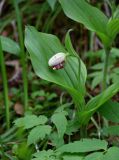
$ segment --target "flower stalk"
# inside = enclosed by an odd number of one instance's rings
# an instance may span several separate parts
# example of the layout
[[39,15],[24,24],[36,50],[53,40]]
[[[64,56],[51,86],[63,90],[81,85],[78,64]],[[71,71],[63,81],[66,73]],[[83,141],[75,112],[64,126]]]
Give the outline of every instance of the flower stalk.
[[28,87],[27,72],[27,65],[26,61],[27,62],[25,54],[24,41],[23,35],[22,24],[21,16],[18,4],[19,3],[15,0],[13,0],[13,4],[15,9],[16,16],[18,29],[19,40],[21,52],[20,56],[21,56],[22,73],[23,81],[24,98],[24,106],[25,110],[27,110],[28,104]]

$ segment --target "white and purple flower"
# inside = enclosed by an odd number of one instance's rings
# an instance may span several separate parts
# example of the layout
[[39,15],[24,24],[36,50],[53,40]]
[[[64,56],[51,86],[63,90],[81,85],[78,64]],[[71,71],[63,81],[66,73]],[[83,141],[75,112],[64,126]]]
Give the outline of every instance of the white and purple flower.
[[53,70],[58,70],[64,68],[64,66],[66,58],[66,54],[62,52],[60,52],[56,54],[49,59],[48,64],[51,68],[52,67]]

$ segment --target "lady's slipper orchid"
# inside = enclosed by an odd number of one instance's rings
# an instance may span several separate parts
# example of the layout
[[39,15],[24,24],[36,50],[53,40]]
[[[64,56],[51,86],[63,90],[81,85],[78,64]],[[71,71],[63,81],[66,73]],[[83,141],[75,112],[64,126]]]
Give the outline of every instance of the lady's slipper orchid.
[[64,68],[65,61],[66,59],[66,54],[61,52],[59,53],[58,53],[51,57],[48,62],[48,65],[54,69],[52,70],[56,70]]

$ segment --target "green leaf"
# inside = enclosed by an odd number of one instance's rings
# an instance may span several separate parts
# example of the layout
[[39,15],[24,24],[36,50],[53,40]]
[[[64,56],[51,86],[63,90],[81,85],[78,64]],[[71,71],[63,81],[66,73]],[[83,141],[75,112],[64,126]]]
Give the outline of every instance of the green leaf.
[[100,63],[96,64],[92,66],[91,65],[91,69],[95,70],[99,70],[103,69],[104,64],[103,63]]
[[27,115],[23,118],[20,118],[14,121],[15,125],[18,127],[24,127],[24,129],[28,129],[33,127],[39,125],[45,124],[47,121],[47,117],[46,117],[42,115],[38,117],[35,115]]
[[65,38],[65,46],[68,52],[72,54],[74,56],[78,56],[78,55],[74,49],[71,42],[70,35],[69,35],[72,30],[71,28],[69,31],[68,29],[68,31]]
[[83,159],[85,160],[101,160],[101,158],[103,155],[103,153],[101,152],[94,152],[96,153],[92,153],[88,155]]
[[70,155],[65,155],[63,156],[63,160],[83,160],[83,157],[78,155],[74,155],[73,153],[73,155],[69,154]]
[[119,158],[119,148],[117,147],[112,147],[110,148],[109,148],[107,152],[101,159],[102,160],[118,160]]
[[63,137],[66,130],[67,124],[66,113],[64,112],[61,112],[53,114],[53,117],[52,115],[51,120],[55,125],[58,131],[58,135],[60,139],[61,138]]
[[54,133],[51,133],[49,137],[52,143],[52,145],[56,147],[57,148],[61,147],[64,143],[64,141],[63,137],[58,138],[60,137],[59,136],[57,132],[52,132]]
[[43,151],[38,152],[32,155],[35,157],[40,159],[38,160],[42,159],[40,160],[44,160],[50,158],[50,155],[51,157],[54,153],[53,150],[46,150],[48,151],[43,150]]
[[[101,11],[97,8],[92,6],[85,0],[59,0],[63,9],[64,12],[67,16],[68,17],[78,22],[83,24],[86,28],[97,33],[97,34],[102,41],[105,47],[110,47],[110,46],[112,42],[112,38],[111,40],[110,34],[112,31],[113,35],[114,33],[118,29],[118,25],[119,26],[117,22],[109,25],[109,27],[107,27],[108,25],[108,18],[104,15],[102,11]],[[108,29],[106,28],[110,28],[110,29]],[[111,28],[111,32],[110,32],[110,30]],[[112,30],[113,28],[114,30],[114,31]],[[85,13],[84,11],[85,8]],[[112,25],[115,24],[117,25]]]
[[29,134],[28,137],[28,145],[37,143],[39,140],[43,140],[45,137],[45,136],[50,134],[51,130],[51,126],[47,125],[40,125],[42,126],[38,126],[32,129]]
[[107,142],[103,140],[95,139],[83,139],[83,140],[72,142],[74,143],[71,143],[64,145],[56,150],[63,153],[67,152],[70,153],[82,153],[94,151],[100,150],[103,149],[101,150],[106,150],[107,148]]
[[119,82],[118,82],[114,84],[109,87],[104,91],[100,94],[93,98],[86,104],[85,109],[85,110],[80,112],[79,114],[80,118],[80,124],[87,124],[91,117],[99,108],[100,107],[112,97],[119,91]]
[[[68,17],[72,19],[85,25],[85,27],[92,31],[104,33],[106,33],[106,27],[108,20],[108,19],[100,10],[95,7],[94,7],[89,4],[84,0],[60,0],[61,5],[64,11],[67,16]],[[84,11],[85,8],[85,13]]]
[[[39,32],[34,29],[36,28],[28,26],[30,27],[26,27],[25,35],[25,44],[27,49],[30,54],[30,56],[32,63],[34,69],[37,75],[43,79],[57,84],[65,88],[71,95],[74,101],[78,106],[84,104],[84,98],[82,93],[78,90],[79,86],[77,77],[78,73],[78,62],[77,58],[71,57],[67,57],[67,60],[64,69],[58,70],[52,70],[48,65],[48,60],[55,54],[59,52],[67,53],[65,52],[67,52],[62,45],[57,37],[53,35]],[[84,76],[85,71],[84,70],[84,65],[82,61],[81,66],[81,76],[84,84],[85,79],[83,78]]]
[[103,133],[107,135],[115,136],[119,136],[119,126],[111,126],[103,128]]
[[119,123],[119,103],[118,102],[108,101],[108,102],[101,106],[99,110],[100,114],[106,118],[107,119],[113,122],[115,122]]
[[57,1],[58,0],[47,0],[47,1],[50,6],[53,11],[55,6],[55,5]]
[[112,19],[108,22],[107,27],[107,32],[110,38],[110,40],[112,43],[114,39],[119,32],[119,17],[118,19],[116,18],[117,19]]
[[[65,39],[65,46],[68,52],[73,56],[75,56],[79,58],[80,59],[80,63],[82,63],[82,62],[79,56],[74,49],[70,38],[70,35],[69,35],[72,30],[71,28],[67,33]],[[81,64],[82,68],[82,69],[84,72],[85,73],[81,75],[84,77],[80,77],[80,75],[77,75],[81,78],[79,84],[80,86],[79,87],[82,93],[85,95],[85,89],[86,91],[85,86],[85,84],[87,76],[87,71],[85,65]]]
[[42,96],[46,96],[46,94],[44,90],[37,90],[39,91],[35,91],[31,93],[31,96],[34,100],[34,98]]
[[92,81],[91,88],[94,89],[97,85],[101,84],[99,83],[102,82],[102,73],[99,73],[98,75],[94,77]]
[[7,37],[1,36],[0,35],[2,46],[3,51],[5,51],[9,53],[11,53],[15,55],[19,56],[20,52],[20,48],[18,44],[14,41]]
[[77,116],[76,118],[69,121],[68,122],[66,133],[68,135],[72,135],[73,132],[77,132],[79,130],[80,126],[79,121]]
[[114,19],[119,18],[119,6],[117,6],[115,12],[113,13],[113,17]]
[[38,152],[32,155],[35,157],[37,157],[32,159],[33,160],[60,160],[57,155],[56,152],[55,154],[53,150],[46,150],[48,151],[45,150]]

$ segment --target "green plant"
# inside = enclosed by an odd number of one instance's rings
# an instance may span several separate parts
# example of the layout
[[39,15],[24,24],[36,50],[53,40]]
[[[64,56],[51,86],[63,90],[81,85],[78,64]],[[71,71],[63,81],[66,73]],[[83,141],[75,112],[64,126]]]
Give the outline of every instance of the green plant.
[[9,104],[8,89],[7,78],[5,65],[4,56],[2,48],[1,37],[0,38],[0,59],[1,69],[3,81],[4,91],[4,99],[6,114],[6,124],[8,130],[10,127],[10,119]]
[[[109,140],[114,136],[118,136],[119,126],[119,103],[111,100],[114,95],[116,95],[119,90],[118,74],[119,75],[117,58],[119,57],[118,50],[114,45],[114,41],[119,31],[119,9],[115,1],[104,0],[104,6],[102,2],[93,2],[101,9],[106,9],[106,15],[102,11],[90,4],[90,0],[48,0],[38,3],[35,1],[14,0],[6,2],[12,14],[7,13],[1,18],[0,27],[1,32],[7,26],[9,29],[9,24],[16,19],[17,25],[13,22],[12,25],[14,32],[13,34],[10,32],[6,33],[17,39],[14,35],[18,27],[18,35],[20,46],[15,42],[9,38],[0,35],[0,56],[1,70],[3,74],[3,82],[6,95],[5,96],[5,102],[8,102],[8,90],[6,80],[5,62],[10,55],[3,56],[3,51],[14,54],[10,56],[14,59],[16,54],[20,58],[22,66],[23,76],[23,86],[24,92],[15,86],[10,87],[10,99],[10,105],[6,107],[7,126],[9,127],[9,114],[13,115],[11,120],[16,118],[17,114],[16,107],[18,110],[23,109],[21,105],[16,105],[18,101],[18,104],[22,104],[19,101],[23,97],[24,101],[25,112],[19,113],[20,118],[14,121],[15,128],[11,128],[4,134],[4,122],[2,125],[2,130],[0,130],[0,159],[22,160],[26,159],[39,160],[104,160],[114,159],[115,160],[119,158],[119,150],[118,146],[119,140]],[[76,41],[71,42],[70,35],[72,29],[68,30],[64,39],[64,45],[61,42],[56,35],[46,33],[52,31],[58,34],[60,33],[58,28],[52,25],[56,22],[56,25],[60,26],[64,23],[65,19],[61,22],[56,20],[58,14],[60,18],[61,9],[63,9],[64,13],[71,19],[82,24],[82,25],[75,24],[76,28],[81,26],[81,30],[76,36]],[[93,53],[93,38],[100,38],[101,49]],[[79,41],[79,37],[83,39],[76,50],[78,50],[80,46],[82,54],[78,54],[73,47],[74,44],[76,48]],[[23,23],[27,23],[34,25],[35,27],[28,25],[25,29],[25,35],[23,32]],[[89,47],[89,52],[83,53],[83,45]],[[1,108],[0,121],[4,120],[4,112]],[[33,74],[31,65],[26,62],[30,59],[35,72]],[[0,104],[3,104],[2,97],[0,92]],[[9,111],[9,106],[15,109]],[[15,8],[15,10],[11,11],[11,6]],[[41,78],[40,81],[35,75],[35,74]],[[61,34],[64,33],[65,28],[61,28],[63,29]],[[96,88],[99,92],[95,95]],[[47,17],[45,24],[43,19]],[[86,67],[83,61],[82,60],[86,61]],[[70,23],[66,22],[67,27]],[[73,25],[73,21],[71,21],[71,26]],[[60,90],[60,87],[66,91]],[[108,8],[109,14],[107,14],[107,10]],[[22,14],[24,16],[22,22]],[[84,25],[86,29],[82,29]],[[40,28],[40,32],[36,31]],[[75,40],[73,36],[71,40]],[[29,52],[29,56],[25,54]],[[98,61],[98,65],[94,63]],[[29,69],[28,76],[27,73],[28,68]],[[20,116],[24,114],[24,118]],[[88,42],[88,37],[91,41]],[[91,72],[87,74],[89,70]]]
[[[104,59],[105,58],[104,66],[102,70],[103,71],[102,82],[102,93],[100,93],[94,97],[90,97],[89,102],[85,101],[86,93],[86,89],[85,85],[87,74],[86,68],[84,64],[78,55],[73,48],[69,35],[70,31],[66,34],[65,41],[65,47],[62,45],[57,37],[53,35],[39,32],[33,27],[29,26],[26,27],[25,36],[25,45],[30,55],[31,61],[34,69],[36,73],[39,77],[43,79],[57,84],[66,89],[71,96],[75,105],[77,112],[76,116],[78,120],[78,124],[80,129],[80,136],[82,137],[86,136],[86,127],[90,119],[92,119],[94,124],[99,128],[92,117],[94,113],[113,97],[119,90],[119,82],[115,82],[115,83],[106,88],[107,84],[107,77],[110,52],[113,42],[119,30],[118,25],[119,19],[112,17],[109,19],[98,9],[92,6],[84,0],[73,0],[75,1],[60,0],[60,3],[65,13],[68,17],[85,25],[85,27],[92,31],[97,33],[98,36],[101,40],[103,44],[105,53]],[[73,144],[67,144],[66,147],[62,146],[63,153],[65,152],[72,153],[75,149],[72,148],[78,148],[78,142]],[[116,148],[109,148],[109,156],[107,150],[107,155],[103,153],[93,153],[93,155],[88,155],[90,159],[90,157],[103,157],[102,159],[107,156],[109,158],[110,153],[114,151],[116,156]],[[49,59],[52,58],[52,61],[59,58],[59,64],[54,62],[52,64],[53,69],[57,70],[52,70],[48,65]],[[60,57],[58,53],[62,53],[66,55],[63,61],[60,63]],[[57,124],[58,120],[55,120],[54,122],[58,129],[58,131],[60,127],[61,129],[60,124]],[[81,154],[81,158],[89,158]],[[84,12],[84,8],[87,10]],[[52,57],[55,54],[55,58]],[[113,152],[111,156],[114,156]],[[60,149],[57,151],[61,151]],[[77,151],[78,153],[81,151]],[[51,62],[50,65],[51,67]],[[58,119],[58,114],[57,117]],[[69,146],[69,151],[68,149]],[[38,158],[39,160],[39,155]]]
[[[113,15],[108,19],[100,10],[95,7],[92,6],[84,0],[83,1],[79,0],[72,1],[70,0],[70,2],[68,6],[67,4],[69,1],[61,0],[60,2],[63,9],[66,15],[70,18],[76,21],[81,23],[88,29],[96,33],[101,40],[104,46],[105,54],[104,66],[103,73],[103,77],[102,86],[103,90],[106,88],[107,78],[108,65],[108,61],[110,53],[110,50],[113,42],[116,36],[119,31],[119,26],[118,28],[119,21],[118,17],[114,17]],[[83,8],[86,8],[87,11],[84,14]],[[115,12],[117,12],[116,10]],[[113,14],[115,14],[114,12]]]
[[[104,50],[103,49],[96,51],[97,52],[91,51],[87,53],[87,57],[89,60],[90,62],[92,59],[92,63],[93,63],[90,67],[90,73],[88,75],[88,79],[91,80],[91,88],[93,89],[99,85],[101,84],[103,77],[103,72],[102,74],[103,66],[103,62],[100,62],[101,61],[105,60],[104,59]],[[107,85],[109,85],[111,83],[116,83],[114,82],[118,81],[118,75],[119,75],[118,71],[118,67],[116,67],[117,62],[118,64],[119,50],[116,48],[112,48],[110,52],[109,62],[108,64],[108,68]],[[99,62],[98,64],[95,64],[95,61],[98,57],[99,61]]]
[[[27,154],[29,154],[28,150],[24,148],[31,148],[31,144],[33,146],[37,152],[35,153],[34,149],[31,151],[33,160],[50,159],[57,160],[66,159],[70,160],[71,159],[78,159],[85,160],[89,159],[90,160],[93,158],[98,159],[100,156],[101,160],[102,160],[106,158],[109,159],[111,155],[113,159],[116,155],[118,158],[118,151],[119,151],[118,147],[112,147],[108,148],[108,144],[105,140],[85,138],[79,141],[69,142],[68,144],[64,144],[62,140],[64,136],[64,134],[67,135],[72,135],[70,134],[74,132],[74,129],[76,133],[76,124],[75,126],[73,122],[73,128],[69,125],[68,125],[70,121],[69,118],[70,118],[69,113],[69,106],[63,105],[58,107],[54,113],[51,117],[51,122],[46,120],[49,120],[44,116],[41,115],[38,117],[34,115],[26,115],[25,117],[15,120],[15,125],[18,127],[22,127],[28,132],[28,136],[27,145],[22,146],[17,149],[14,145],[14,149],[15,155],[18,155],[18,157],[23,157]],[[54,125],[55,125],[57,129],[57,133],[56,131],[54,127],[54,126],[50,127],[52,121]],[[44,130],[46,126],[51,128]],[[49,146],[54,148],[52,149],[46,149],[49,148],[49,147]],[[106,132],[106,128],[104,132],[105,134]],[[48,123],[47,125],[43,123]]]
[[4,55],[3,51],[8,52],[17,56],[19,56],[20,50],[19,45],[15,42],[9,38],[2,36],[0,36],[0,59],[1,69],[3,82],[4,94],[5,107],[6,113],[6,121],[7,129],[9,129],[10,125],[10,113],[9,109],[10,105],[9,104],[8,89],[7,78],[5,64]]
[[[66,62],[64,69],[56,71],[54,71],[48,67],[48,59],[55,53],[61,52],[68,53],[72,55],[75,51],[72,47],[71,43],[70,38],[67,39],[66,43],[71,45],[69,45],[65,46],[67,47],[67,51],[66,51],[60,43],[56,36],[55,36],[48,34],[43,33],[39,33],[32,27],[27,27],[26,32],[26,36],[25,43],[28,50],[31,56],[32,63],[37,75],[44,79],[55,83],[64,87],[71,95],[77,108],[79,120],[79,125],[86,125],[90,119],[91,117],[100,106],[107,101],[114,95],[118,92],[119,88],[119,86],[118,82],[114,84],[109,87],[103,92],[101,93],[97,96],[93,98],[86,104],[84,99],[85,95],[85,87],[86,73],[86,69],[82,61],[81,62],[81,71],[79,76],[78,72],[79,74],[78,63],[77,57],[68,56]],[[78,83],[79,81],[79,77],[81,77],[80,79],[80,83]],[[47,45],[47,48],[42,47]],[[77,65],[77,67],[73,66]],[[64,77],[61,76],[63,75]]]

